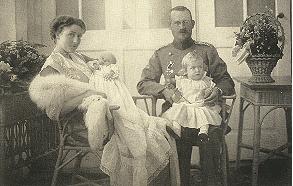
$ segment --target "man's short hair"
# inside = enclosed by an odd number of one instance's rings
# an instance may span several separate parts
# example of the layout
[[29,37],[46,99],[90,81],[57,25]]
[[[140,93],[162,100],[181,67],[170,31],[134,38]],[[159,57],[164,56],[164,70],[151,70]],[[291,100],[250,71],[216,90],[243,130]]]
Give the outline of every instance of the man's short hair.
[[192,16],[191,12],[187,7],[183,6],[175,6],[177,7],[173,7],[170,11],[170,16],[171,14],[171,12],[174,11],[188,11],[190,15],[191,20],[192,20]]

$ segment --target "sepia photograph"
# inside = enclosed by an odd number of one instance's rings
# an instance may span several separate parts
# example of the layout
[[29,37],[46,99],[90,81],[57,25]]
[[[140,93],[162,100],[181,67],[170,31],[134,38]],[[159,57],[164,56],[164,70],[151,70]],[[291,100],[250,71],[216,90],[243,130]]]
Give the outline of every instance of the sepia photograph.
[[292,186],[292,0],[0,0],[0,186]]

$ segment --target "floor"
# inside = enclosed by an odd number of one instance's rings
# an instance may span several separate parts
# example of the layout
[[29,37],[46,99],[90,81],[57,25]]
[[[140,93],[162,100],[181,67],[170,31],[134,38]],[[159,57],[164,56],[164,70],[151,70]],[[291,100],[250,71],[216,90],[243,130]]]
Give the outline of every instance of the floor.
[[[260,166],[259,173],[259,186],[288,186],[292,185],[292,165],[290,160],[283,159],[273,160],[268,160]],[[39,170],[33,173],[28,173],[25,178],[12,179],[15,181],[8,183],[6,183],[5,186],[46,186],[50,184],[51,175],[44,171],[39,171]],[[229,180],[230,180],[231,186],[250,186],[251,166],[250,162],[243,162],[240,170],[235,171],[234,164],[232,161],[231,166],[231,172]],[[85,175],[100,180],[99,184],[103,186],[109,186],[109,180],[107,176],[103,174],[99,174],[99,177],[90,173],[86,169],[84,170],[89,173]],[[67,185],[72,182],[71,175],[65,172],[59,177],[58,181],[58,185]],[[192,177],[192,181],[191,185],[196,185],[201,186],[199,172],[200,171],[196,169],[192,169],[191,172]]]

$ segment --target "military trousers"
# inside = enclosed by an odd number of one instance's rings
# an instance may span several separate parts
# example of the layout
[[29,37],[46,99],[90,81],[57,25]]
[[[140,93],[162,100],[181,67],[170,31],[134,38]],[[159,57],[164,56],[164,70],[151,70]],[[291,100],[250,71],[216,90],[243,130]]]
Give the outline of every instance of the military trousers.
[[199,151],[202,183],[205,185],[219,185],[220,180],[221,176],[220,171],[220,160],[221,138],[221,133],[222,131],[220,127],[210,125],[208,133],[209,137],[209,141],[205,143],[200,143],[198,140],[198,134],[199,130],[195,129],[187,128],[182,127],[181,138],[177,139],[176,142],[178,156],[181,181],[181,186],[189,186],[190,184],[191,155],[192,151],[192,146],[199,146]]

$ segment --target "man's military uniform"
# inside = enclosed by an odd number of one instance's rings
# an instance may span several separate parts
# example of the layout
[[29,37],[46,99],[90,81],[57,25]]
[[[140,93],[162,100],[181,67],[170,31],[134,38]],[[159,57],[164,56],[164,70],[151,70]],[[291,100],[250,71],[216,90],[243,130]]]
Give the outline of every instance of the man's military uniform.
[[[221,90],[224,95],[230,95],[234,93],[234,83],[227,71],[227,67],[224,61],[219,57],[215,47],[207,43],[199,42],[190,39],[183,43],[177,43],[174,41],[168,45],[156,50],[151,58],[150,57],[149,63],[143,70],[141,79],[137,85],[138,93],[145,95],[152,95],[158,98],[163,98],[162,92],[165,88],[165,85],[159,84],[160,79],[162,74],[166,78],[166,71],[171,67],[173,72],[176,74],[182,68],[181,63],[182,59],[187,53],[195,50],[203,59],[206,69],[207,75],[212,78],[216,85]],[[209,137],[210,139],[207,144],[200,144],[197,139],[198,133],[197,129],[184,128],[182,127],[180,140],[176,140],[179,162],[181,181],[181,185],[189,185],[191,155],[192,145],[198,145],[200,153],[200,160],[204,181],[209,182],[215,180],[215,175],[218,175],[218,169],[220,149],[220,139],[218,130],[212,130],[216,127],[210,127],[209,132]],[[170,107],[171,105],[169,102],[165,102],[164,106]],[[162,110],[166,110],[166,108],[162,108]]]

